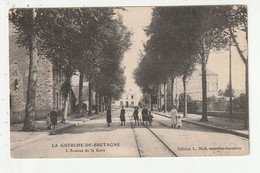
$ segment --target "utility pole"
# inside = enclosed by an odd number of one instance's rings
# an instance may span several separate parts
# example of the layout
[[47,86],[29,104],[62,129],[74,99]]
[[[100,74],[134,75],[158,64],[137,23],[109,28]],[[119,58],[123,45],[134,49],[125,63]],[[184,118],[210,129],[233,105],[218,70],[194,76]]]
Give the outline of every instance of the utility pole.
[[229,113],[231,118],[232,116],[232,67],[231,52],[231,35],[230,33],[230,37],[229,50],[229,87],[230,93],[229,98],[230,104]]

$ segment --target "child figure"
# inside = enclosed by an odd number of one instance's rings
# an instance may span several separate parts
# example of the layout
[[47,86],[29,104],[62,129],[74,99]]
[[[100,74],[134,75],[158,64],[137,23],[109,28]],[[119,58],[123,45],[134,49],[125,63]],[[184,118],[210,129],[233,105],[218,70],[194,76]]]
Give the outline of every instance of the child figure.
[[153,117],[151,113],[151,111],[149,111],[148,116],[148,121],[150,126],[152,126]]
[[179,129],[182,125],[181,116],[179,114],[177,117],[177,123],[176,124]]
[[51,121],[50,114],[49,112],[47,115],[47,120],[46,125],[47,123],[47,128],[48,130],[51,129],[51,123],[52,125]]

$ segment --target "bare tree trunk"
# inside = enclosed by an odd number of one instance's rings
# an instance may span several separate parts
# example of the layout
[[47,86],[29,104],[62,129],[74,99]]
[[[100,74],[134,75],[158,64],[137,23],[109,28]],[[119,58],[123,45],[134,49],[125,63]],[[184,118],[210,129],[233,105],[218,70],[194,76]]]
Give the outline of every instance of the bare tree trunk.
[[157,100],[158,110],[160,113],[160,86],[159,84],[159,89],[157,93]]
[[[249,103],[249,99],[248,94],[249,94],[248,85],[248,56],[247,58],[243,55],[243,51],[241,50],[234,34],[230,25],[229,30],[229,31],[231,35],[231,37],[234,43],[238,53],[239,53],[240,57],[244,63],[245,65],[245,76],[246,80],[245,84],[246,92],[246,98],[245,105],[246,103],[245,107],[246,117],[245,125],[246,129],[249,129],[249,106],[248,108]],[[246,31],[246,41],[247,39],[247,35],[248,37],[247,29]]]
[[62,110],[62,118],[61,122],[65,122],[66,121],[69,107],[70,92],[71,90],[71,76],[66,76],[66,78],[61,87],[63,98],[64,96],[64,102],[63,106],[64,106]]
[[153,109],[152,98],[152,94],[148,94],[150,95],[150,103],[151,109],[149,109],[153,111]]
[[101,112],[103,110],[101,109],[102,107],[101,95],[99,93],[98,97],[99,101],[98,109],[99,107],[99,112]]
[[186,118],[187,116],[187,95],[186,82],[187,76],[185,75],[183,75],[183,81],[184,95],[184,106],[183,117]]
[[158,101],[159,107],[159,113],[161,110],[161,85],[159,85],[159,103]]
[[99,102],[98,97],[99,99],[98,95],[98,92],[96,91],[95,99],[96,103],[95,102],[96,106],[95,105],[96,108],[95,113],[98,114],[98,107],[99,103],[98,105]]
[[[30,59],[28,80],[28,84],[27,97],[25,115],[25,119],[23,129],[25,131],[30,131],[35,130],[35,100],[36,96],[37,78],[37,63],[38,59],[37,44],[37,37],[32,34],[30,40],[31,38],[30,55]],[[33,8],[33,14],[32,18],[34,19],[34,18],[36,14],[35,10]]]
[[105,112],[107,109],[107,100],[105,95],[103,99],[104,103],[103,101],[103,108]]
[[92,87],[91,89],[92,85],[91,87],[91,81],[90,83],[91,78],[89,78],[89,108],[88,115],[92,115]]
[[208,121],[207,116],[207,85],[206,70],[206,64],[205,57],[202,57],[202,97],[203,95],[202,100],[203,100],[202,111],[202,117],[200,121],[206,122]]
[[105,110],[105,109],[104,96],[102,96],[102,112],[106,111]]
[[70,92],[68,92],[65,99],[65,105],[64,110],[62,114],[62,122],[65,122],[67,119],[68,112],[69,100],[69,96]]
[[230,118],[232,117],[232,63],[231,48],[231,37],[230,35],[229,46],[229,89],[230,93],[229,98],[230,104],[229,108]]
[[166,82],[164,82],[164,112],[167,112],[167,101],[166,88]]
[[83,72],[80,72],[79,83],[79,93],[78,108],[78,112],[79,112],[81,116],[83,116],[82,113],[82,96],[83,82]]
[[175,103],[174,102],[174,98],[173,93],[174,95],[173,91],[174,93],[174,77],[172,74],[171,81],[171,108],[173,108],[173,106]]
[[248,95],[249,96],[248,81],[248,60],[245,64],[246,76],[245,75],[246,81],[245,83],[246,87],[246,93],[245,108],[246,117],[245,122],[245,128],[248,129],[249,129],[249,105],[248,107],[249,103],[249,99]]

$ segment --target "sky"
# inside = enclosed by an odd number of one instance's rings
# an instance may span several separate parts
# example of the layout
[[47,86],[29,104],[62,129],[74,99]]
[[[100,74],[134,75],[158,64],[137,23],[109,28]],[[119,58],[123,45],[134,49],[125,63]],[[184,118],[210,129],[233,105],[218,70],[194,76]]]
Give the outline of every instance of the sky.
[[129,50],[125,53],[122,65],[125,66],[126,85],[125,90],[128,91],[131,89],[132,92],[140,92],[140,91],[139,87],[135,84],[133,77],[133,72],[134,70],[137,66],[140,59],[139,54],[141,53],[139,52],[143,50],[143,43],[145,43],[148,38],[147,38],[145,34],[144,29],[146,27],[150,24],[151,20],[151,18],[152,8],[148,7],[130,7],[125,9],[128,11],[119,12],[122,14],[123,18],[124,25],[131,31],[133,32],[132,39],[131,37],[132,45]]
[[[123,17],[123,22],[126,27],[133,32],[131,39],[132,45],[126,53],[125,53],[122,64],[125,68],[124,74],[126,77],[126,82],[125,91],[129,91],[131,89],[132,92],[140,92],[140,88],[135,84],[133,76],[133,71],[137,66],[140,60],[139,53],[140,55],[140,51],[143,51],[143,45],[148,39],[144,32],[144,28],[148,26],[151,22],[152,8],[150,7],[127,7],[125,11],[120,11],[120,13]],[[226,90],[225,89],[229,81],[229,50],[224,50],[216,52],[212,50],[209,56],[207,67],[209,69],[217,74],[218,74],[218,89]],[[233,89],[238,90],[245,90],[245,68],[243,63],[235,47],[233,45],[231,50],[232,58],[232,83]],[[242,34],[242,32],[238,32],[239,37],[238,38],[238,43],[245,43],[245,35]],[[74,85],[78,85],[78,77],[74,77],[73,80]],[[247,49],[242,45],[243,50]]]
[[[126,90],[131,89],[135,91],[139,91],[139,87],[135,85],[132,73],[137,66],[140,59],[139,55],[143,48],[143,43],[149,38],[147,38],[143,29],[149,25],[151,21],[152,7],[128,7],[127,11],[121,12],[123,19],[125,25],[134,33],[131,39],[132,41],[132,45],[128,51],[125,54],[123,61],[123,65],[125,66],[126,86]],[[218,80],[219,84],[218,89],[225,89],[228,83],[229,79],[229,51],[225,50],[226,51],[219,51],[217,52],[211,51],[208,62],[207,68],[214,72],[218,74]],[[231,52],[232,56],[232,81],[233,89],[238,90],[245,90],[245,70],[244,65],[235,47],[232,46]],[[241,32],[237,32],[242,36],[238,37],[238,42],[241,43],[245,42],[244,35],[241,34]],[[241,46],[244,47],[244,45]]]

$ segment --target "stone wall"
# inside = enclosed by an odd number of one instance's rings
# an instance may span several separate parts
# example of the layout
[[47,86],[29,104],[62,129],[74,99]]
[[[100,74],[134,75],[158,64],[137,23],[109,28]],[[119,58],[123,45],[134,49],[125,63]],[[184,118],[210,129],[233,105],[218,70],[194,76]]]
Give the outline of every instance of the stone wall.
[[15,60],[10,66],[9,70],[10,76],[9,82],[10,90],[10,108],[14,111],[21,111],[25,110],[25,102],[23,92],[23,79],[21,74],[18,68],[17,62]]
[[63,83],[65,79],[62,74],[62,71],[60,70],[54,69],[53,72],[53,99],[52,97],[53,101],[53,108],[57,110],[61,110],[63,106],[64,99],[62,95],[61,89],[62,83]]
[[44,55],[39,55],[38,67],[37,78],[36,97],[36,110],[52,110],[53,108],[53,70],[52,65],[50,61],[46,59]]
[[10,78],[9,77],[10,95],[10,114],[11,112],[10,118],[11,122],[21,121],[24,119],[25,103],[23,89],[23,79],[18,67],[17,61],[14,61],[10,66],[9,70],[9,74]]
[[[46,59],[45,55],[39,55],[38,66],[37,79],[36,96],[35,105],[36,103],[35,114],[35,119],[45,118],[47,113],[54,109],[57,110],[61,110],[62,106],[62,96],[60,88],[61,88],[61,84],[64,79],[60,77],[61,73],[54,72],[53,67],[50,61]],[[27,72],[20,73],[19,69],[19,65],[16,60],[10,65],[10,122],[13,123],[23,122],[24,121],[26,101],[23,97],[26,95],[28,83],[25,86],[23,83],[24,81],[28,82],[28,75],[22,76],[23,73],[28,74]],[[26,59],[26,54],[24,58]],[[29,71],[28,69],[25,70]]]

